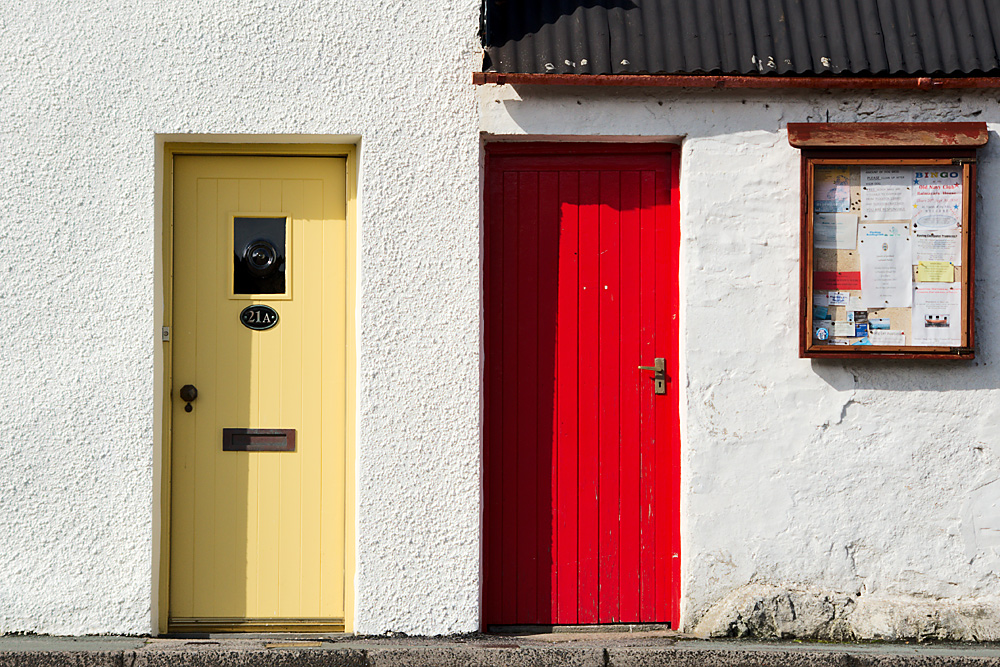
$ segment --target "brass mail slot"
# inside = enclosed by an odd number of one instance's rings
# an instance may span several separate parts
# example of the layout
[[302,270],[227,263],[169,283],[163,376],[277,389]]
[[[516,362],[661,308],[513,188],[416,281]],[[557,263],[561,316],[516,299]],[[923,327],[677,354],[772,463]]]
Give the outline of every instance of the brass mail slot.
[[295,451],[295,429],[260,429],[238,428],[223,428],[223,451],[285,451],[290,452]]

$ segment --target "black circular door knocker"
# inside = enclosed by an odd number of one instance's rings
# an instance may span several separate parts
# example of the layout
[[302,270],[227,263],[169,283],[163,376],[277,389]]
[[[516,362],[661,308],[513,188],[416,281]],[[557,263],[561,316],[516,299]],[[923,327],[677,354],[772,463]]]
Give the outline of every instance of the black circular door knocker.
[[278,314],[272,307],[261,304],[249,305],[240,312],[240,320],[243,325],[250,329],[260,331],[269,329],[275,326],[278,321]]
[[247,270],[256,277],[261,279],[271,277],[279,268],[279,255],[278,251],[272,242],[266,239],[256,239],[247,244],[243,257]]

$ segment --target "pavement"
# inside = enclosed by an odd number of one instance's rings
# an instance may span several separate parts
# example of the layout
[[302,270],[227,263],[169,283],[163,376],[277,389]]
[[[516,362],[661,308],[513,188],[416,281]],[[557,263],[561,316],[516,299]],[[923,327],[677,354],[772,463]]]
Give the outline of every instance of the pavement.
[[218,634],[161,638],[103,637],[0,636],[0,667],[255,667],[259,666],[298,667],[559,667],[1000,667],[1000,644],[827,643],[790,641],[758,642],[727,640],[699,640],[670,630],[628,631],[613,632],[577,630],[535,633],[499,634],[476,634],[436,637],[384,636],[371,637],[339,634]]

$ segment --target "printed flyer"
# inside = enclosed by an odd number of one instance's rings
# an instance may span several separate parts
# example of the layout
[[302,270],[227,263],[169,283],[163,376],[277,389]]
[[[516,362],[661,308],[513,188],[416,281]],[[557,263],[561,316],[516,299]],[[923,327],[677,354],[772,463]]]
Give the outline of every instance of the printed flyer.
[[859,242],[861,273],[861,295],[863,307],[870,308],[910,307],[912,300],[912,271],[911,244],[908,225],[887,223],[861,224],[859,231]]
[[914,289],[912,316],[912,344],[925,346],[930,345],[955,347],[961,345],[961,283],[950,284],[917,284]]
[[955,168],[919,168],[914,171],[913,215],[912,217],[915,230],[920,233],[932,230],[954,229],[960,225],[962,210],[962,170]]
[[866,166],[861,168],[861,204],[863,221],[910,220],[912,213],[912,205],[911,188],[913,184],[913,167]]
[[814,211],[824,213],[845,213],[849,212],[850,196],[850,167],[816,167],[814,174]]

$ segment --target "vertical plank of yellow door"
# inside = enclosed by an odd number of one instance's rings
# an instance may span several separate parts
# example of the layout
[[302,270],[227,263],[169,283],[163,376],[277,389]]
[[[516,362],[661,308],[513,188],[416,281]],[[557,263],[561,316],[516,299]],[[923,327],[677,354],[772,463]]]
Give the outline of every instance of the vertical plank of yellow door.
[[218,388],[211,397],[215,407],[214,433],[210,442],[200,444],[213,452],[215,459],[214,510],[216,517],[214,539],[216,544],[212,575],[217,584],[213,610],[220,616],[237,618],[245,615],[246,502],[246,454],[239,452],[223,452],[221,446],[221,424],[240,424],[238,392],[233,390],[232,381],[239,376],[238,338],[244,337],[241,332],[232,333],[231,323],[237,319],[236,304],[228,298],[228,287],[232,270],[233,239],[230,224],[230,213],[237,202],[237,183],[230,179],[217,181],[214,228],[216,238],[213,310],[218,323],[215,344],[216,367],[202,367],[203,373],[213,379]]
[[[334,378],[345,376],[346,332],[344,316],[346,304],[346,221],[339,204],[346,201],[346,178],[338,168],[338,177],[307,183],[307,191],[318,204],[317,215],[326,221],[323,234],[324,261],[323,266],[323,331],[326,345],[323,360],[323,394],[324,440],[334,445],[328,452],[343,451],[346,401],[346,387],[344,382],[336,382]],[[323,465],[322,503],[324,520],[323,553],[335,554],[343,552],[344,518],[344,494],[335,490],[343,487],[345,476],[345,457],[324,456]],[[322,577],[322,610],[324,614],[342,613],[344,579],[330,562],[325,565]]]
[[277,616],[286,618],[300,616],[299,591],[301,545],[298,530],[302,508],[300,503],[301,485],[299,475],[301,452],[299,437],[301,421],[301,299],[296,297],[295,290],[297,286],[295,276],[298,263],[292,246],[295,242],[295,229],[299,208],[294,200],[284,201],[284,184],[297,179],[262,179],[260,212],[284,212],[293,214],[286,224],[286,289],[290,289],[293,299],[269,302],[279,313],[280,326],[261,334],[262,338],[270,333],[270,337],[279,347],[275,354],[277,364],[272,371],[273,375],[265,380],[271,390],[270,399],[277,410],[275,428],[296,427],[296,452],[272,454],[278,479],[274,504],[277,511],[277,533],[274,537],[277,547]]
[[218,395],[218,380],[214,377],[217,328],[215,291],[216,259],[217,182],[213,179],[198,178],[197,183],[197,209],[196,261],[194,272],[196,276],[195,292],[197,325],[195,340],[197,352],[197,369],[195,374],[200,399],[193,403],[194,410],[185,416],[196,425],[193,443],[195,448],[194,463],[195,532],[194,561],[204,563],[208,566],[195,570],[193,599],[195,611],[210,608],[218,596],[218,580],[215,570],[215,483],[216,453],[211,444],[215,439],[215,400]]
[[[221,452],[221,441],[215,447],[217,458],[232,465],[234,486],[231,490],[217,489],[216,503],[242,504],[233,525],[235,561],[228,566],[227,580],[233,587],[234,608],[240,610],[233,617],[251,616],[256,605],[256,579],[249,574],[257,570],[257,552],[256,510],[258,499],[253,490],[257,474],[256,463],[249,452]],[[225,350],[235,367],[220,377],[228,379],[225,394],[233,399],[235,406],[234,412],[220,412],[216,428],[217,438],[221,438],[221,428],[255,423],[256,415],[252,388],[253,364],[253,332],[234,326],[234,340],[224,337],[219,340],[219,350]],[[226,238],[224,247],[219,248],[220,255],[226,258],[217,289],[220,310],[229,314],[225,321],[232,323],[237,322],[238,312],[246,303],[228,299],[231,281],[233,244],[231,215],[240,210],[240,181],[236,178],[219,179],[217,208],[219,213],[217,220],[220,236]],[[224,163],[217,157],[208,162],[203,158],[207,171],[218,171]]]
[[[182,419],[184,403],[177,396],[179,389],[174,387],[172,409],[172,437],[174,445],[171,454],[172,479],[171,512],[172,535],[170,540],[171,562],[190,564],[194,557],[194,448],[184,445],[194,441],[194,421]],[[176,225],[174,232],[175,256],[184,260],[182,268],[174,274],[174,294],[194,295],[197,278],[191,268],[197,255],[197,226],[190,224]],[[170,603],[173,615],[183,616],[192,614],[194,584],[192,567],[174,568],[170,581]],[[185,181],[177,183],[177,191],[181,196],[175,198],[173,207],[175,218],[187,221],[196,221],[198,198],[191,195],[195,186],[190,170],[181,171],[178,164],[178,173],[186,176]],[[197,322],[196,311],[193,307],[176,308],[173,317],[174,340],[184,336],[193,337]],[[173,356],[173,376],[177,379],[194,377],[197,360],[192,348]],[[178,163],[190,158],[178,157]]]
[[[277,532],[278,512],[275,501],[278,482],[277,465],[272,452],[252,452],[248,454],[256,463],[256,480],[250,479],[249,494],[255,497],[256,514],[250,516],[249,521],[256,519],[256,542],[257,561],[256,583],[257,587],[256,610],[247,615],[254,617],[277,617],[277,545],[275,541]],[[251,427],[262,428],[281,428],[277,421],[277,406],[273,399],[273,389],[271,382],[280,363],[278,356],[280,345],[277,330],[262,332],[252,332],[250,385]],[[253,168],[260,158],[249,158],[239,161],[239,198],[236,210],[241,213],[261,212],[261,181],[251,176],[257,171]]]
[[284,184],[286,201],[294,201],[300,214],[295,223],[293,250],[295,265],[293,279],[295,283],[294,299],[302,301],[300,308],[303,363],[300,384],[302,418],[300,434],[301,496],[302,507],[310,510],[302,513],[300,524],[302,563],[300,580],[302,613],[308,617],[321,617],[319,598],[321,558],[319,536],[323,526],[313,518],[320,508],[321,467],[322,463],[321,362],[323,351],[319,297],[322,292],[321,268],[323,261],[321,238],[324,222],[306,202],[304,179]]

